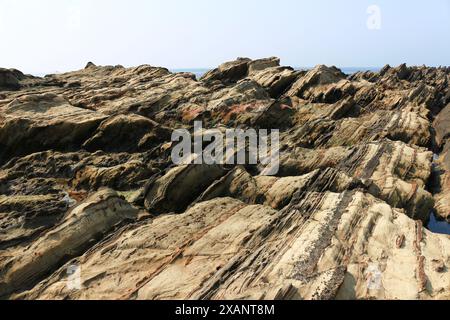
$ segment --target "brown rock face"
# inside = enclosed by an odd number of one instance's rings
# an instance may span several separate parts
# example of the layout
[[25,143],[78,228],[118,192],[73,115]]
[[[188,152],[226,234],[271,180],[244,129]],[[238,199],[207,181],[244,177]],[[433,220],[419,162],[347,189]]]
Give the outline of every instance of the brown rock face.
[[50,93],[44,94],[33,94],[22,96],[1,107],[3,120],[0,126],[0,144],[3,148],[0,152],[0,161],[4,161],[14,156],[20,156],[49,149],[79,149],[82,142],[89,137],[102,120],[107,117],[94,111],[79,108],[73,106],[66,100],[60,96]]
[[20,71],[16,70],[12,70],[8,69],[0,68],[0,91],[7,90],[18,90],[20,87],[20,81],[22,77],[24,77],[22,73]]
[[109,190],[104,190],[95,194],[75,209],[68,213],[63,222],[39,238],[30,246],[21,250],[21,253],[2,260],[2,268],[3,280],[0,284],[0,296],[5,295],[32,284],[38,279],[67,260],[72,256],[76,256],[85,250],[86,245],[93,239],[107,232],[117,224],[126,218],[133,219],[137,214],[137,210],[133,208],[113,191]]
[[436,134],[436,141],[438,145],[442,150],[440,156],[436,162],[434,169],[436,177],[438,181],[437,183],[436,202],[436,209],[439,216],[445,219],[450,223],[450,103],[438,114],[433,124]]
[[[280,65],[280,59],[272,57],[258,60],[243,58],[225,63],[197,80],[192,73],[171,73],[166,69],[146,65],[133,68],[118,66],[98,66],[90,62],[83,70],[39,78],[23,75],[20,71],[0,69],[0,298],[16,299],[448,299],[450,290],[450,237],[425,228],[433,211],[442,221],[450,218],[450,69],[386,65],[380,72],[362,72],[347,76],[335,67],[319,66],[306,72]],[[280,129],[279,171],[273,176],[264,176],[266,167],[261,164],[236,165],[174,164],[171,154],[177,144],[170,139],[175,128],[194,132],[194,121],[202,121],[204,131],[213,129],[220,134],[231,128],[263,130]]]

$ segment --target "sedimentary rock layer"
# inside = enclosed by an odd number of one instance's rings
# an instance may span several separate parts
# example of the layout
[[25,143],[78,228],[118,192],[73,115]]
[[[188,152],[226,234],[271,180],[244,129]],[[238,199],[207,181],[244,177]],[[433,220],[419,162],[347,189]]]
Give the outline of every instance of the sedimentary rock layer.
[[[37,78],[13,69],[0,69],[0,298],[12,299],[450,299],[450,239],[448,235],[434,233],[426,228],[431,214],[450,220],[450,111],[449,68],[385,67],[379,72],[361,72],[348,76],[336,67],[318,66],[304,72],[281,66],[278,57],[256,60],[240,58],[213,69],[198,80],[192,73],[172,73],[166,69],[146,65],[133,68],[89,64],[83,70]],[[174,165],[170,155],[177,144],[171,141],[172,131],[179,128],[194,132],[194,121],[201,121],[204,129],[226,130],[231,128],[280,130],[280,169],[275,176],[264,176],[264,165],[214,165],[198,164]],[[72,285],[74,266],[78,271],[77,286]]]

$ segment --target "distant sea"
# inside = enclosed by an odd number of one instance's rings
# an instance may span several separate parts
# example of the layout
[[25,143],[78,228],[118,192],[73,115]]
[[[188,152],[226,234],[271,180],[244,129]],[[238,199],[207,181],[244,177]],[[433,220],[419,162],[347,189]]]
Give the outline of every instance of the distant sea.
[[170,71],[174,73],[186,72],[195,74],[197,79],[201,78],[201,77],[211,69],[205,68],[182,68],[180,69],[171,69]]
[[428,225],[428,229],[435,233],[445,234],[450,235],[450,225],[448,222],[444,221],[439,221],[434,212],[432,212],[430,219],[430,221]]
[[[362,71],[370,71],[377,72],[381,70],[381,67],[342,67],[344,68],[340,68],[344,73],[349,75]],[[179,69],[173,69],[169,71],[176,73],[183,72],[187,72],[195,74],[197,78],[198,79],[211,69],[205,68],[183,68]],[[296,67],[295,70],[308,70],[313,69],[310,67]]]

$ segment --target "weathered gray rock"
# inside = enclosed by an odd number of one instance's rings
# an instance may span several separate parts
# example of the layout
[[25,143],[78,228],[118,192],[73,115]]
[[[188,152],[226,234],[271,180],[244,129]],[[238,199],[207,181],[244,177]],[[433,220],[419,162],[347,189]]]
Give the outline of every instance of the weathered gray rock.
[[264,70],[268,68],[279,67],[280,65],[280,59],[276,57],[271,57],[271,58],[255,60],[251,61],[248,64],[249,68],[248,72],[250,76],[251,75],[260,71]]
[[311,99],[316,100],[320,98],[324,93],[324,91],[329,90],[331,86],[343,80],[347,77],[340,70],[334,67],[329,68],[323,65],[319,65],[310,71],[303,77],[299,78],[292,86],[287,95],[292,96],[297,96],[307,100]]
[[107,118],[103,114],[73,106],[60,96],[48,93],[49,94],[38,94],[26,95],[15,99],[11,102],[4,106],[0,106],[1,115],[0,120],[0,144],[2,147],[0,151],[0,162],[8,160],[14,156],[20,156],[50,149],[69,150],[79,149],[82,143],[91,136],[94,131],[102,121]]
[[136,218],[138,210],[134,208],[118,196],[113,190],[103,190],[93,195],[82,204],[69,212],[61,223],[35,240],[30,246],[17,250],[13,256],[9,250],[1,253],[0,258],[2,269],[0,276],[0,296],[5,296],[19,289],[24,289],[32,285],[51,271],[57,268],[70,258],[78,255],[92,245],[92,240],[106,233],[123,220]]
[[448,104],[438,115],[435,120],[433,126],[436,133],[436,141],[438,145],[443,150],[440,156],[434,165],[437,192],[436,193],[436,211],[439,217],[443,218],[450,223],[450,104]]
[[20,77],[24,75],[20,73],[20,71],[1,68],[0,69],[0,91],[5,90],[16,90],[20,89]]
[[216,165],[211,166],[207,165],[187,165],[171,169],[167,174],[155,181],[148,191],[145,202],[146,209],[153,213],[158,214],[176,212],[176,213],[183,212],[188,206],[198,196],[215,181],[225,175],[226,171],[220,166]]
[[435,120],[433,126],[435,130],[436,134],[436,139],[439,146],[443,146],[450,138],[450,104],[448,104],[438,115]]
[[142,116],[133,115],[120,115],[109,118],[100,125],[94,135],[83,144],[83,148],[89,151],[95,151],[100,150],[110,152],[132,152],[148,150],[165,142],[169,142],[171,134],[170,130],[161,126],[155,122]]
[[268,90],[269,95],[273,98],[278,98],[287,91],[302,73],[298,71],[294,71],[292,68],[280,67],[271,67],[256,71],[252,72],[249,76],[249,78],[255,81],[260,85]]
[[[0,83],[6,79],[10,87],[0,89],[0,297],[15,299],[450,299],[450,241],[448,236],[435,234],[424,228],[434,210],[443,220],[448,219],[450,210],[450,150],[448,116],[450,68],[384,67],[380,72],[361,72],[348,77],[335,67],[318,66],[310,71],[299,71],[280,65],[279,58],[253,60],[245,58],[223,64],[198,81],[193,73],[172,73],[167,69],[145,65],[133,68],[89,64],[82,70],[38,78],[24,75],[16,70],[0,70]],[[276,176],[264,177],[265,165],[194,165],[174,166],[170,155],[176,145],[170,141],[172,129],[193,130],[193,121],[202,121],[204,132],[213,129],[223,132],[228,128],[280,129],[280,169]],[[80,267],[80,290],[67,287],[68,270],[74,265]]]
[[[68,290],[64,280],[64,267],[30,291],[17,297],[28,299],[70,298],[76,299],[314,299],[447,299],[449,288],[448,275],[436,269],[433,259],[443,261],[446,267],[449,262],[448,253],[440,249],[450,247],[450,239],[432,234],[397,210],[369,195],[356,191],[340,193],[297,193],[289,205],[278,211],[264,205],[249,205],[233,198],[218,198],[197,204],[182,215],[167,215],[126,228],[94,251],[84,255],[74,261],[83,271],[81,278],[83,290]],[[132,252],[134,263],[128,264]]]
[[224,83],[232,83],[242,79],[248,74],[249,66],[250,59],[246,58],[238,58],[237,60],[225,63],[221,65],[216,69],[210,71],[205,74],[200,80],[205,82],[212,81],[220,81]]

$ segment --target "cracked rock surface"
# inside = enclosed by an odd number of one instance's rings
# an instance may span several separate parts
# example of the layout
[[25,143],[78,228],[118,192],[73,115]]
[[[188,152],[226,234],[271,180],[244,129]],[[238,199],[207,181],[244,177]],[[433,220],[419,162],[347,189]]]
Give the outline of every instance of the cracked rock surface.
[[[427,228],[432,214],[444,223],[450,219],[450,68],[400,67],[385,66],[380,72],[361,72],[348,76],[336,68],[321,65],[305,72],[282,66],[278,57],[256,60],[242,58],[225,63],[198,79],[192,73],[172,73],[166,69],[146,65],[133,68],[89,64],[83,70],[37,78],[13,69],[0,69],[0,299],[425,299],[450,299],[450,237]],[[265,176],[262,165],[174,165],[170,157],[175,144],[171,140],[172,131],[179,128],[193,131],[194,121],[202,121],[204,129],[280,129],[280,169],[276,176]],[[72,285],[74,265],[78,271],[77,286]]]

